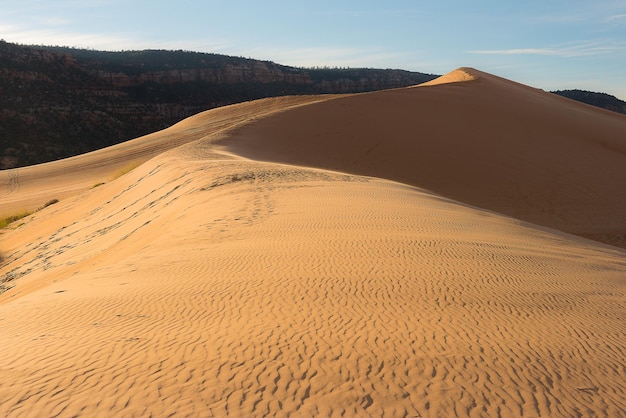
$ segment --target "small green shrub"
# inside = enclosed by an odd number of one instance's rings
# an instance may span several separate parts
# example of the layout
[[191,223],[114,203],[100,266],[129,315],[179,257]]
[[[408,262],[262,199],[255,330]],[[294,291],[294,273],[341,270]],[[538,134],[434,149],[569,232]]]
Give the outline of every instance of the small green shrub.
[[26,217],[32,214],[34,212],[28,211],[22,211],[12,215],[8,216],[4,218],[0,219],[0,229],[6,227],[10,224],[18,220]]

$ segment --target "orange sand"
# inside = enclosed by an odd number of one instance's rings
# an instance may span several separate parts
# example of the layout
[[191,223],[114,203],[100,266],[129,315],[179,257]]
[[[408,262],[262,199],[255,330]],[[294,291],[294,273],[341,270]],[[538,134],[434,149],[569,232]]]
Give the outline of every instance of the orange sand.
[[[618,416],[626,414],[624,367],[626,250],[564,233],[569,231],[623,244],[626,159],[624,137],[626,119],[470,69],[462,69],[474,79],[448,83],[353,96],[268,99],[206,112],[164,131],[85,156],[20,170],[21,187],[2,197],[0,207],[5,213],[61,196],[64,200],[12,225],[0,234],[0,286],[10,288],[0,295],[0,416],[454,416]],[[108,181],[117,168],[139,157],[152,159],[117,180]],[[72,167],[83,175],[58,175]]]
[[[462,202],[485,208],[537,224],[551,227],[626,248],[626,115],[599,109],[468,68],[441,77],[455,82],[426,86],[351,96],[282,113],[241,129],[228,143],[230,149],[253,158],[329,169],[390,179],[430,190]],[[470,70],[475,80],[460,82]]]

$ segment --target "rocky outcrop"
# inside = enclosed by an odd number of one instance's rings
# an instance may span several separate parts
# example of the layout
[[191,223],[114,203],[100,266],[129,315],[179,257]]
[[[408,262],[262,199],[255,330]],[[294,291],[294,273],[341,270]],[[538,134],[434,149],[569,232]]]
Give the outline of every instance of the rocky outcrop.
[[264,83],[314,84],[309,75],[300,73],[291,73],[269,68],[264,62],[255,62],[248,66],[241,66],[227,65],[222,68],[177,69],[161,71],[152,71],[134,75],[129,75],[123,72],[112,72],[104,70],[100,70],[96,73],[98,77],[116,87],[121,88],[134,87],[148,83],[167,84],[204,82],[209,83],[223,83],[227,84],[244,83]]

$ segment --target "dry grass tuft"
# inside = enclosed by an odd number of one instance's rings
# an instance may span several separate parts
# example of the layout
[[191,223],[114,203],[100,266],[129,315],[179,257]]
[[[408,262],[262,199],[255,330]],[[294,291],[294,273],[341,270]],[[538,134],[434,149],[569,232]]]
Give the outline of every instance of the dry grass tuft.
[[[126,174],[143,164],[146,160],[134,160],[130,162],[125,166],[119,169],[112,175],[111,180],[112,181],[116,179],[121,177]],[[105,183],[100,183],[102,184],[97,184],[100,185]]]
[[0,229],[4,228],[16,221],[26,217],[34,213],[54,204],[58,203],[60,201],[57,199],[52,199],[47,202],[36,210],[35,211],[27,210],[22,210],[13,214],[0,219]]
[[10,224],[18,220],[26,217],[32,214],[34,212],[25,210],[14,214],[1,219],[0,220],[0,229],[6,227]]

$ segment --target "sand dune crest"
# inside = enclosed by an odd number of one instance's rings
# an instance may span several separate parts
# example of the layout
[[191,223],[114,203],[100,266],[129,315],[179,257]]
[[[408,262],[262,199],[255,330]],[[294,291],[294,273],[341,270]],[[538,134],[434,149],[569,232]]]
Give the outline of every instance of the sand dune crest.
[[[231,150],[255,159],[310,166],[390,179],[424,188],[453,199],[531,222],[626,248],[626,194],[621,184],[626,184],[626,116],[585,105],[473,69],[467,69],[475,79],[467,82],[437,84],[427,88],[411,88],[351,96],[303,107],[269,117],[252,126],[239,128],[225,145]],[[457,70],[451,74],[461,74],[466,70]]]
[[450,83],[464,82],[467,81],[477,80],[479,77],[476,70],[468,67],[461,67],[451,72],[439,77],[434,80],[429,81],[418,85],[419,87],[428,86],[432,86]]

